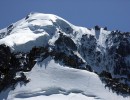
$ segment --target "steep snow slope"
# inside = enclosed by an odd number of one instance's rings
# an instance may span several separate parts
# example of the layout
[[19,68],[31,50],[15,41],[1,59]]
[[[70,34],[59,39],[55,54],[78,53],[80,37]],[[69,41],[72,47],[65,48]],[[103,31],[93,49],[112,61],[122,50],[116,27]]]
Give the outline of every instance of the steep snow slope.
[[[45,99],[50,100],[92,100],[116,100],[128,100],[130,99],[129,97],[123,98],[123,97],[116,94],[117,93],[112,93],[107,87],[105,90],[105,87],[103,83],[101,81],[99,77],[95,74],[91,72],[75,69],[60,65],[53,60],[49,57],[40,63],[37,63],[31,71],[26,73],[26,74],[30,79],[31,81],[27,84],[25,86],[23,85],[17,84],[16,89],[9,92],[8,95],[7,100],[33,100],[33,99],[41,100]],[[4,99],[1,95],[5,92],[3,92],[0,96],[0,100]]]
[[3,29],[0,31],[1,35],[1,38],[4,38],[2,39],[0,39],[0,44],[4,43],[12,48],[12,50],[18,51],[22,51],[28,52],[34,45],[39,46],[46,45],[48,42],[53,45],[54,43],[55,38],[58,38],[59,34],[58,35],[59,31],[60,31],[69,36],[77,43],[75,44],[79,43],[79,40],[83,34],[92,34],[92,32],[86,28],[80,27],[75,26],[63,19],[55,15],[50,14],[34,13],[30,13],[27,17],[9,26],[8,27],[8,28]]

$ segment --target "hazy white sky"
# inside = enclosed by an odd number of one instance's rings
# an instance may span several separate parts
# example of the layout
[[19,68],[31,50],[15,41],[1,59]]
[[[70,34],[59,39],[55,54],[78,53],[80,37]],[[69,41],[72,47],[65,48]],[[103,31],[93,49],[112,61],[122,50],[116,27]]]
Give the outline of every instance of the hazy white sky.
[[90,28],[96,25],[103,26],[101,27],[107,26],[109,30],[113,30],[118,29],[122,31],[130,31],[130,0],[1,0],[0,3],[0,28],[3,28],[14,22],[15,22],[24,17],[29,13],[31,12],[35,12],[50,13],[55,14],[67,20],[73,24]]

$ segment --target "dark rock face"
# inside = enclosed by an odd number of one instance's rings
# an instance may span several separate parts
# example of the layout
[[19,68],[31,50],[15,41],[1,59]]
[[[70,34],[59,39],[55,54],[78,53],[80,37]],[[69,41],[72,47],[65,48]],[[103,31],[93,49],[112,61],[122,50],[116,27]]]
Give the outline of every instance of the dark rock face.
[[66,48],[70,50],[76,51],[77,49],[76,45],[75,44],[72,39],[66,36],[61,33],[59,37],[56,41],[55,44],[57,48],[62,49],[66,49]]
[[93,28],[95,28],[95,30],[99,31],[100,29],[101,28],[97,25]]
[[[26,71],[31,70],[31,68],[35,65],[31,63],[34,63],[33,58],[32,60],[30,55],[28,55],[20,53],[11,53],[10,48],[4,45],[0,45],[0,93],[3,90],[9,88],[7,87],[12,87],[13,89],[15,88],[15,84],[18,82],[28,83],[29,81],[26,77],[23,72]],[[16,77],[16,73],[19,73],[20,74],[19,77]],[[26,59],[25,57],[26,55]]]
[[104,30],[107,30],[107,27],[104,27]]
[[8,26],[7,29],[7,35],[9,35],[13,29],[14,28],[13,24],[12,24]]
[[8,26],[6,30],[8,31],[4,32],[1,32],[0,35],[0,39],[4,38],[5,36],[10,35],[10,34],[14,27],[12,23],[11,25]]
[[102,81],[106,84],[105,87],[109,87],[109,90],[110,88],[113,92],[117,92],[116,93],[121,95],[124,94],[128,94],[129,96],[130,92],[130,87],[126,84],[121,83],[120,80],[121,79],[116,78],[112,78],[111,74],[109,72],[103,71],[104,72],[100,72],[102,73],[98,75],[100,76]]
[[[103,52],[102,50],[98,43],[98,38],[95,37],[97,36],[87,34],[83,35],[80,41],[80,45],[76,45],[74,41],[70,37],[65,35],[60,31],[59,30],[60,35],[58,39],[55,41],[54,46],[49,45],[49,44],[45,47],[34,47],[31,49],[29,53],[25,53],[21,52],[13,53],[10,50],[10,48],[4,45],[0,45],[0,91],[9,88],[7,87],[11,87],[15,88],[15,84],[18,82],[22,82],[26,83],[30,81],[27,78],[24,74],[24,72],[26,72],[31,71],[31,70],[34,66],[36,62],[36,58],[38,63],[42,61],[48,57],[52,57],[56,62],[61,62],[65,65],[75,68],[80,69],[92,71],[96,72],[101,78],[102,80],[106,85],[106,87],[108,87],[120,94],[130,94],[130,34],[129,32],[123,33],[117,30],[118,31],[112,31],[108,36],[105,42],[106,48],[105,47]],[[74,30],[68,29],[66,30],[67,25],[63,26],[68,33],[68,34],[72,32]],[[95,25],[95,29],[99,31],[100,33],[100,27]],[[18,73],[20,74],[18,78],[17,79],[16,74]],[[9,26],[8,29],[12,29],[13,26]],[[79,53],[80,56],[79,56],[75,53]],[[61,23],[63,22],[59,22],[59,24]]]
[[[130,54],[130,48],[129,43],[130,45],[130,39],[129,41],[130,37],[130,33],[125,34],[127,33],[113,32],[109,35],[108,41],[107,39],[106,44],[108,47],[109,51],[109,53],[113,54],[111,53],[116,53],[123,57],[124,57]],[[111,45],[111,47],[108,46],[109,45]],[[115,45],[112,45],[113,44]],[[113,51],[115,52],[112,52]]]
[[[98,52],[97,48],[101,49],[100,48],[97,43],[98,43],[95,37],[96,36],[87,35],[83,35],[81,39],[81,44],[79,48],[78,47],[79,52],[81,55],[92,68],[93,68],[94,72],[96,72],[99,74],[103,81],[105,81],[106,86],[110,87],[112,90],[117,92],[118,93],[122,94],[122,93],[126,94],[130,94],[130,34],[129,32],[123,33],[117,30],[118,31],[114,31],[109,34],[106,41],[105,40],[106,47],[104,51],[106,52],[102,52],[102,50],[99,50]],[[99,30],[99,27],[97,26],[94,28],[97,30]],[[100,72],[97,72],[97,68],[98,69],[100,69]],[[116,88],[119,86],[121,86],[121,88]],[[115,88],[113,86],[114,84]],[[117,80],[119,81],[114,81]],[[107,84],[108,83],[110,84]],[[124,88],[126,89],[123,89]]]
[[71,67],[75,68],[84,69],[91,71],[92,71],[91,67],[88,65],[85,66],[87,67],[80,67],[84,64],[86,64],[81,60],[83,59],[79,58],[76,54],[73,53],[78,50],[77,46],[76,45],[71,38],[66,36],[61,33],[60,34],[59,38],[55,41],[55,46],[53,50],[54,53],[52,53],[54,57],[55,60],[63,61],[64,64]]
[[81,46],[79,48],[79,52],[81,55],[86,61],[90,66],[91,63],[91,67],[93,63],[94,65],[96,50],[96,45],[97,47],[96,38],[94,36],[90,35],[86,35],[88,34],[84,35],[83,35],[81,39]]
[[[126,79],[130,79],[128,77],[130,73],[130,59],[129,61],[130,53],[130,33],[122,33],[119,31],[114,31],[116,32],[111,32],[108,37],[105,43],[106,43],[106,47],[105,52],[99,51],[97,51],[97,47],[98,47],[96,38],[94,36],[88,35],[83,35],[81,39],[81,45],[78,50],[81,55],[86,61],[89,65],[93,66],[97,66],[101,67],[110,73],[111,73],[113,78],[115,78],[115,75],[120,75],[120,77],[124,76],[128,78]],[[100,50],[100,47],[99,48]]]
[[53,55],[55,60],[58,61],[62,61],[65,65],[75,68],[80,68],[81,65],[84,64],[82,60],[78,58],[79,57],[73,54],[71,55],[67,55],[63,52],[55,52],[55,55]]
[[[129,32],[125,33],[121,33],[120,31],[114,31],[116,32],[112,32],[109,36],[106,42],[107,48],[106,47],[106,52],[105,56],[106,60],[105,59],[106,65],[107,63],[106,69],[112,76],[112,78],[117,80],[119,80],[115,82],[119,84],[118,85],[113,82],[110,82],[111,86],[112,86],[112,83],[115,84],[115,88],[111,87],[113,89],[117,91],[118,93],[119,91],[119,90],[123,93],[127,93],[130,94],[130,76],[129,78],[130,72],[130,60],[129,62],[130,56],[130,34]],[[117,88],[120,83],[121,86],[119,87],[124,87],[125,90],[120,89]],[[106,85],[109,86],[110,86],[110,85]],[[108,58],[110,59],[107,59]]]
[[[107,54],[114,62],[113,66],[112,66],[114,70],[113,71],[115,75],[123,75],[121,76],[125,75],[126,77],[129,76],[130,70],[130,66],[129,61],[126,60],[129,59],[130,53],[130,33],[126,33],[114,32],[112,33],[111,33],[107,41],[106,42],[107,46],[108,44],[107,50]],[[109,46],[110,45],[112,46]]]
[[[35,59],[39,59],[38,62],[40,62],[44,60],[45,59],[50,56],[50,57],[54,58],[55,61],[59,61],[64,63],[66,65],[75,68],[80,68],[81,65],[84,64],[82,60],[77,56],[73,53],[70,54],[72,55],[67,55],[66,53],[55,50],[54,47],[52,51],[49,51],[49,47],[33,47],[31,51],[28,53],[16,52],[18,53],[11,53],[10,48],[4,45],[0,45],[0,92],[5,89],[12,87],[12,89],[16,89],[15,88],[16,83],[21,82],[23,82],[25,84],[29,82],[30,81],[26,76],[24,73],[25,72],[31,71],[31,70],[34,66],[36,62]],[[89,66],[83,69],[90,70]],[[17,77],[16,73],[19,73],[19,77]]]

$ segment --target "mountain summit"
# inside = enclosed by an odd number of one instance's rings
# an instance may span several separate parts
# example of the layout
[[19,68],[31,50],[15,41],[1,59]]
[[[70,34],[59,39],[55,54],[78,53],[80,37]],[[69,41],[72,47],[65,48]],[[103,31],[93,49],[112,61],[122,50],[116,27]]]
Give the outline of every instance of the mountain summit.
[[[28,51],[34,46],[46,45],[49,41],[53,44],[53,42],[55,41],[51,40],[59,37],[59,34],[57,33],[61,32],[72,38],[76,42],[78,41],[78,37],[79,39],[83,34],[87,33],[88,34],[92,34],[92,32],[86,28],[80,27],[75,26],[71,24],[65,20],[55,15],[49,14],[35,13],[31,13],[28,15],[23,19],[17,22],[12,24],[6,28],[1,30],[0,32],[1,34],[1,39],[0,43],[5,43],[9,46],[13,48],[12,49],[16,50],[17,46],[16,48],[13,46],[16,46],[24,44],[29,43],[29,47],[27,47]],[[35,42],[36,43],[36,41],[39,43],[35,44],[33,44],[35,40]],[[21,47],[20,50],[22,50],[23,51]],[[80,34],[80,35],[78,34],[79,32]],[[25,49],[24,50],[25,52]]]
[[45,99],[52,100],[56,99],[57,100],[95,100],[116,100],[114,99],[123,100],[129,100],[130,90],[130,32],[110,31],[107,30],[108,27],[102,28],[97,25],[94,28],[90,29],[83,27],[76,26],[70,23],[62,18],[52,14],[35,13],[31,13],[21,20],[8,26],[7,28],[0,30],[0,79],[0,99],[3,100],[23,100],[21,99],[30,100],[37,99],[41,100]]

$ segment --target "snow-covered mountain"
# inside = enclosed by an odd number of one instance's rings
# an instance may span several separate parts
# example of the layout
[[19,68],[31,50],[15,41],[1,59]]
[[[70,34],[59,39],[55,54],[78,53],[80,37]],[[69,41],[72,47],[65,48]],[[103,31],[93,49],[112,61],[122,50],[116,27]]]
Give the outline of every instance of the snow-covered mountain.
[[[61,32],[67,36],[71,37],[76,44],[78,44],[80,40],[79,40],[83,34],[87,33],[88,34],[92,34],[92,32],[86,28],[80,27],[75,26],[71,24],[65,20],[55,15],[48,14],[36,13],[31,13],[25,18],[13,24],[12,24],[6,28],[1,30],[0,32],[1,34],[1,38],[0,42],[1,44],[3,43],[11,47],[13,50],[18,51],[24,51],[26,52],[32,49],[32,47],[36,45],[36,46],[47,45],[48,42],[51,45],[53,45],[55,41],[59,36],[60,33],[58,32]],[[22,49],[21,47],[19,50],[19,46],[24,46],[25,48]],[[27,48],[25,47],[27,46]],[[35,44],[36,43],[38,44]]]
[[50,14],[36,13],[31,13],[21,20],[8,26],[7,28],[0,30],[0,68],[0,99],[3,100],[5,99],[10,100],[23,100],[21,99],[30,100],[41,100],[45,99],[50,100],[97,100],[95,99],[104,100],[116,100],[114,99],[123,100],[129,100],[130,90],[130,40],[130,33],[128,32],[112,31],[108,31],[106,27],[104,28],[97,26],[91,29],[88,29],[84,27],[75,26],[62,18],[55,15]]

